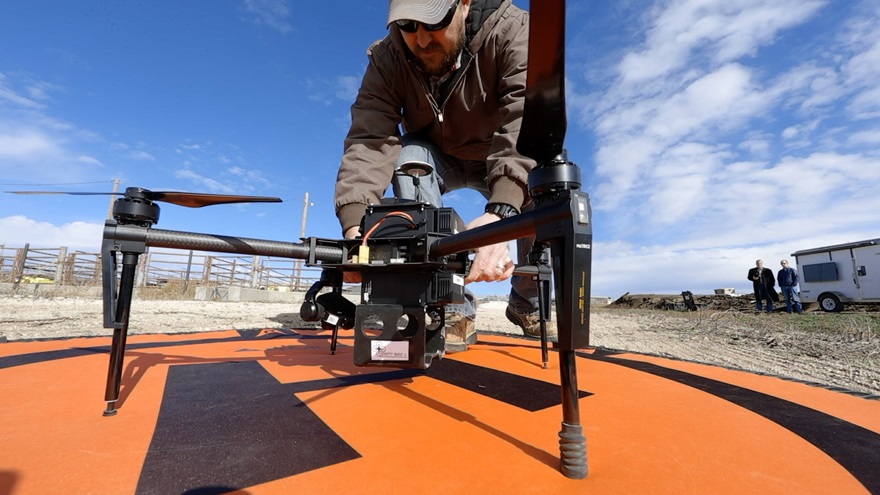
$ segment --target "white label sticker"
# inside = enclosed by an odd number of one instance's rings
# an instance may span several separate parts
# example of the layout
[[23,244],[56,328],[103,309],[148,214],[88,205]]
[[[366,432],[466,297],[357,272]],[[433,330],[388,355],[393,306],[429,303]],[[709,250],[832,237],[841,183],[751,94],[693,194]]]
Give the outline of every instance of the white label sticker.
[[371,343],[371,359],[377,361],[409,361],[409,346],[408,341],[399,341],[373,340]]

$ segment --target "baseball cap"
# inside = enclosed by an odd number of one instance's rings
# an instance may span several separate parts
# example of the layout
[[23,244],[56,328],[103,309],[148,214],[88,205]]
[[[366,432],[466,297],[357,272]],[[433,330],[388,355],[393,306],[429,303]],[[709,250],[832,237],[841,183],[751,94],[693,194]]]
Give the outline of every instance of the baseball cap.
[[436,24],[442,21],[448,12],[455,0],[391,0],[389,9],[388,24],[400,20],[412,20],[420,22],[427,25]]

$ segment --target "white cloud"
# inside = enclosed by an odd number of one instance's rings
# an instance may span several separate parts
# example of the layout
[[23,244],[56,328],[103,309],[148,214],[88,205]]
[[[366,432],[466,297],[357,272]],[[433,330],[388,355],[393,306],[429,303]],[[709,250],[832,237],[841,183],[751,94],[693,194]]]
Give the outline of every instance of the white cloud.
[[847,83],[854,86],[865,86],[876,87],[877,83],[877,79],[880,74],[880,37],[876,32],[876,24],[872,32],[859,30],[859,35],[862,39],[856,46],[861,49],[843,65],[842,70],[845,75]]
[[234,188],[219,181],[213,178],[204,176],[188,169],[180,170],[174,172],[174,177],[180,179],[189,181],[196,185],[200,192],[204,192],[222,194],[235,194],[239,192]]
[[662,9],[652,12],[645,42],[639,50],[628,53],[618,66],[621,82],[625,85],[639,84],[647,80],[664,77],[688,64],[689,58],[703,54],[714,64],[724,64],[755,52],[760,46],[772,42],[780,31],[803,22],[815,13],[826,2],[814,0],[746,0],[735,2],[723,0],[681,0],[672,2]]
[[177,151],[180,153],[184,152],[180,150],[195,151],[202,151],[205,145],[201,143],[193,143],[188,142],[178,145],[179,149]]
[[93,165],[103,167],[104,165],[96,158],[84,155],[81,155],[76,158],[76,162],[82,163],[88,165]]
[[349,103],[355,100],[359,89],[362,76],[338,76],[333,78],[317,77],[309,79],[305,81],[307,95],[310,100],[329,106],[342,101]]
[[43,101],[51,101],[50,92],[58,92],[63,90],[50,83],[17,74],[9,75],[0,73],[0,149],[0,171],[7,173],[15,170],[21,180],[31,182],[66,182],[83,180],[97,167],[104,168],[94,144],[102,142],[101,137],[93,132],[52,116]]
[[756,90],[753,84],[750,71],[739,64],[729,64],[709,73],[695,81],[678,94],[663,103],[647,130],[650,134],[673,140],[679,139],[694,133],[720,128],[725,130],[741,124],[745,119],[765,111],[766,97]]
[[352,102],[355,100],[360,87],[361,77],[355,76],[340,76],[336,78],[335,91],[335,97],[340,100]]
[[241,9],[245,14],[246,20],[258,26],[267,27],[282,34],[286,34],[294,30],[288,20],[291,11],[284,0],[243,0]]
[[268,184],[268,181],[264,177],[262,171],[251,169],[247,169],[240,167],[233,167],[226,170],[226,173],[240,179],[244,179],[248,181],[258,182]]
[[[739,64],[728,64],[695,80],[675,93],[661,97],[632,98],[618,105],[608,105],[612,110],[600,116],[597,125],[601,146],[597,155],[596,173],[604,180],[597,191],[601,201],[597,206],[602,209],[614,209],[626,202],[630,194],[641,194],[643,182],[650,179],[647,170],[671,147],[678,146],[682,140],[705,139],[719,132],[728,132],[739,127],[751,118],[767,112],[768,96],[754,87],[750,71]],[[712,170],[703,166],[704,171]]]
[[35,130],[27,129],[4,134],[0,129],[0,158],[23,158],[36,155],[57,155],[60,151],[57,143],[52,141],[49,137]]
[[18,107],[27,108],[39,108],[43,106],[33,98],[29,98],[12,88],[11,82],[7,76],[0,72],[0,105],[4,104],[11,104]]
[[864,2],[857,10],[857,14],[845,24],[843,31],[839,38],[839,44],[848,57],[842,63],[840,69],[841,77],[846,87],[854,96],[848,107],[850,114],[858,119],[872,119],[880,117],[880,33],[877,28],[880,18],[880,9],[875,2]]
[[137,151],[132,153],[131,153],[130,157],[136,160],[141,161],[155,161],[155,157],[149,153],[142,151]]
[[742,141],[737,146],[738,148],[744,150],[750,155],[757,157],[766,157],[771,149],[772,143],[771,145],[772,136],[767,133],[757,132],[752,132]]
[[57,226],[47,222],[43,222],[19,215],[0,218],[0,243],[8,246],[21,247],[28,243],[31,248],[55,248],[60,247],[59,242],[64,246],[73,249],[95,252],[99,251],[103,234],[104,224],[77,221]]
[[869,130],[857,132],[849,136],[848,144],[853,145],[876,145],[880,144],[880,129],[872,129],[874,130]]
[[807,112],[815,111],[815,107],[825,106],[835,103],[841,98],[845,96],[846,92],[842,86],[839,74],[829,68],[822,68],[815,71],[811,76],[808,87],[809,91],[800,107]]
[[875,87],[861,92],[853,99],[852,104],[847,108],[856,119],[866,120],[880,118],[880,87]]

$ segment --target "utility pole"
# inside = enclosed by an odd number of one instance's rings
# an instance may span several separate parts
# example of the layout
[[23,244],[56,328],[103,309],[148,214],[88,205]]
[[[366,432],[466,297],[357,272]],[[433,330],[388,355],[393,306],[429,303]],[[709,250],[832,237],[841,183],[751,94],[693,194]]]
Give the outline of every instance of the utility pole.
[[107,219],[110,220],[113,218],[113,207],[117,198],[116,195],[118,191],[121,179],[114,179],[113,196],[111,196],[108,212]]
[[[309,194],[307,191],[304,196],[302,217],[301,224],[301,230],[300,239],[304,238],[306,234],[306,227],[308,211],[309,206],[313,206],[309,201]],[[296,277],[295,275],[296,283],[295,289],[300,290],[302,267],[302,260],[297,260],[296,265]]]
[[305,237],[306,233],[306,228],[308,209],[310,205],[309,198],[309,192],[306,192],[304,196],[303,208],[301,224],[301,238]]

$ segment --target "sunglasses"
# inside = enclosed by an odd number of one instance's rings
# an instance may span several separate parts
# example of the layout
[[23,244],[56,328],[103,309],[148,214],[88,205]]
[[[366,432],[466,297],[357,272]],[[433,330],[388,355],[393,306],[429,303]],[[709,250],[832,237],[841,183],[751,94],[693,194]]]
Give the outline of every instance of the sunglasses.
[[455,0],[445,17],[439,22],[435,24],[426,24],[412,20],[399,20],[395,22],[401,31],[408,33],[416,33],[420,24],[425,31],[434,32],[446,28],[452,21],[460,0]]

